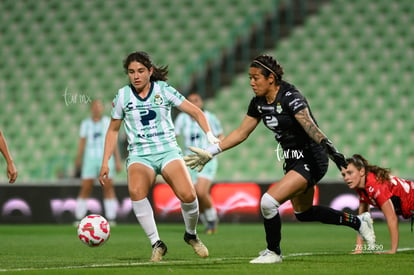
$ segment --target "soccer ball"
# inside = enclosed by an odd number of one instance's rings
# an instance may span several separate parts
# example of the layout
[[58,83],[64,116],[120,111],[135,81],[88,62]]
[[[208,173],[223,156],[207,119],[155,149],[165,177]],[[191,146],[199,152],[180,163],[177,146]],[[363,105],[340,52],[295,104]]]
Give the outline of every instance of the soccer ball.
[[102,245],[109,239],[110,235],[110,227],[107,220],[103,216],[95,214],[92,214],[87,216],[82,219],[78,226],[77,231],[78,236],[82,243],[83,243],[90,247],[97,247]]

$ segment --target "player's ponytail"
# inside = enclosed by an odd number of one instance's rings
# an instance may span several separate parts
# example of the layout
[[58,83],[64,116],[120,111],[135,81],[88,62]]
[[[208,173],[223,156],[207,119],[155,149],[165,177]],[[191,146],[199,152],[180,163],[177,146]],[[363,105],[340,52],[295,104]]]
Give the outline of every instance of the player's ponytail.
[[360,169],[365,168],[366,173],[371,172],[375,174],[376,175],[376,179],[380,182],[388,181],[390,178],[390,169],[377,166],[378,165],[371,165],[363,156],[358,154],[354,154],[352,157],[347,159],[347,163],[350,164],[350,163],[354,165],[359,171]]
[[267,77],[271,74],[273,74],[276,80],[276,85],[280,85],[282,81],[282,77],[284,73],[282,66],[278,63],[276,59],[269,55],[261,55],[257,57],[256,57],[251,64],[250,67],[253,67],[262,69],[262,71],[263,75]]

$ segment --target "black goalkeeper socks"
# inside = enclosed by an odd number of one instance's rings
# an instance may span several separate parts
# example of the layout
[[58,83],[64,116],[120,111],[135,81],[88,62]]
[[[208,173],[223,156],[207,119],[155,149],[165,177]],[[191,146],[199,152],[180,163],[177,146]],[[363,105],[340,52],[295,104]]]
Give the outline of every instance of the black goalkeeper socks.
[[270,219],[268,219],[264,218],[264,225],[266,236],[267,245],[267,249],[268,249],[275,252],[279,255],[281,254],[280,244],[281,238],[281,221],[279,213],[274,217]]
[[361,222],[359,218],[355,215],[348,213],[340,211],[324,206],[312,206],[311,208],[304,212],[299,213],[295,213],[295,215],[299,221],[309,222],[310,221],[318,221],[327,224],[343,225],[351,227],[357,230],[360,228]]

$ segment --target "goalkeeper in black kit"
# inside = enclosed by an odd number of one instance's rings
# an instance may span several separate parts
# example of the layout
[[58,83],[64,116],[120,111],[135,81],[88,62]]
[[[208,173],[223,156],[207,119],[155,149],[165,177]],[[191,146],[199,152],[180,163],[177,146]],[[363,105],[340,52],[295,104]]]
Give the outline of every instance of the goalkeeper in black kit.
[[255,58],[250,65],[249,72],[250,85],[255,95],[250,102],[246,115],[238,128],[234,130],[219,143],[205,148],[190,148],[195,153],[185,157],[186,164],[191,168],[202,170],[204,166],[212,157],[241,143],[252,133],[261,120],[267,128],[273,132],[276,140],[281,146],[284,152],[284,176],[278,183],[274,185],[262,196],[260,204],[261,212],[264,219],[264,225],[267,246],[265,250],[261,251],[259,256],[249,262],[255,264],[278,263],[282,262],[281,239],[281,221],[278,209],[285,201],[290,200],[293,206],[296,218],[302,222],[318,221],[323,223],[348,226],[356,230],[371,247],[375,247],[375,235],[370,214],[366,212],[358,216],[333,209],[325,206],[313,205],[314,187],[326,174],[330,157],[339,169],[348,167],[344,155],[339,152],[319,128],[306,99],[296,87],[282,79],[283,73],[283,68],[272,56],[262,55]]

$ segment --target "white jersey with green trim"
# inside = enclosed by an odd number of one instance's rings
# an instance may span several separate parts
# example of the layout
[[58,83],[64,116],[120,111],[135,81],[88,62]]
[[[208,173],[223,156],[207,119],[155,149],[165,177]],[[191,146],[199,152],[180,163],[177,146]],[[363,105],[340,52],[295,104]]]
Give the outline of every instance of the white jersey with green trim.
[[148,155],[168,151],[179,148],[175,136],[174,127],[171,116],[171,109],[180,105],[186,98],[174,88],[164,81],[151,82],[150,90],[146,98],[139,97],[132,85],[127,85],[120,89],[113,101],[112,118],[117,119],[123,119],[128,142],[128,150],[130,154],[139,155]]
[[[192,117],[185,113],[180,113],[177,117],[175,121],[175,132],[177,136],[182,136],[184,144],[185,150],[185,154],[193,153],[187,148],[190,146],[201,148],[207,148],[210,144],[207,139],[206,135],[199,125]],[[216,137],[224,132],[220,122],[216,116],[212,113],[208,111],[203,111],[208,121],[211,128],[212,132]]]
[[92,118],[87,118],[82,121],[80,128],[80,137],[86,139],[85,147],[83,156],[85,160],[96,159],[102,159],[104,150],[104,145],[106,133],[111,119],[107,116],[103,116],[99,121],[93,121]]

